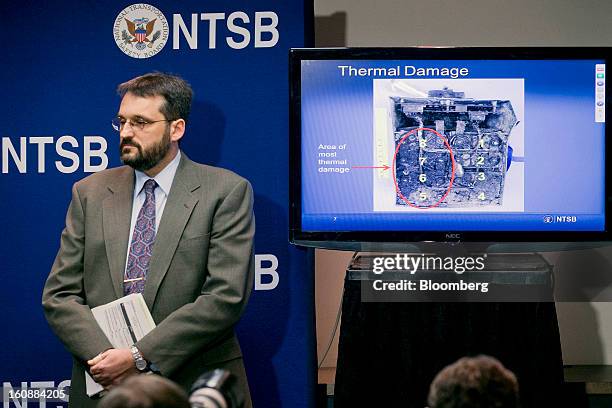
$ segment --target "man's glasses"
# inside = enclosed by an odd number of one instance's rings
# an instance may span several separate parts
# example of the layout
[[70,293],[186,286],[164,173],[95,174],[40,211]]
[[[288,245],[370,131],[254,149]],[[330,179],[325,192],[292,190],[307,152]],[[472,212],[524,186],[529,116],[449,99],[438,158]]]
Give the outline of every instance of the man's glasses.
[[129,124],[133,129],[144,130],[148,125],[153,124],[159,122],[171,122],[177,119],[168,119],[153,121],[148,121],[141,119],[132,120],[130,119],[125,119],[117,117],[112,119],[111,123],[114,130],[119,132],[124,128],[126,124],[130,123]]

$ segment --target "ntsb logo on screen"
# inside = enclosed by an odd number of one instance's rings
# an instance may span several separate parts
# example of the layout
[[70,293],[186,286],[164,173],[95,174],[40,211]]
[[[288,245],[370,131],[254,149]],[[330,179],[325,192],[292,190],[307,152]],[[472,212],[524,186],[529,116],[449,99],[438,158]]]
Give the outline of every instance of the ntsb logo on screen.
[[164,14],[154,6],[143,3],[137,3],[124,8],[117,16],[113,25],[113,35],[116,44],[123,53],[134,58],[149,58],[160,52],[166,44],[172,29],[172,50],[180,50],[183,41],[191,50],[196,50],[202,47],[201,36],[208,40],[203,48],[214,49],[221,47],[227,47],[238,50],[246,48],[250,45],[255,48],[268,48],[273,47],[279,42],[279,33],[278,29],[279,19],[277,13],[270,11],[257,11],[250,15],[244,11],[220,12],[204,12],[192,13],[188,18],[178,13],[172,14],[172,24],[171,28]]

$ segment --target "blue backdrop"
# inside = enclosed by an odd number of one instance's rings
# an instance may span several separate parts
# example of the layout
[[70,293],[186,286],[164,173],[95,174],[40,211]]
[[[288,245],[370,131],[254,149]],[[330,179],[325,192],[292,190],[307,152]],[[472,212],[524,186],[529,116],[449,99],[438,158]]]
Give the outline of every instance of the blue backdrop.
[[[110,127],[110,120],[117,112],[119,99],[114,92],[118,83],[154,69],[179,74],[193,84],[195,99],[182,149],[195,161],[232,169],[250,180],[255,190],[257,287],[238,329],[255,407],[311,407],[315,378],[314,335],[312,306],[313,282],[306,254],[287,245],[288,147],[288,48],[307,45],[312,22],[312,1],[306,0],[278,1],[274,0],[150,2],[159,12],[153,29],[138,46],[136,32],[125,25],[114,25],[117,17],[135,19],[152,10],[146,7],[130,7],[137,3],[80,1],[50,2],[4,2],[0,7],[0,36],[4,45],[0,71],[2,87],[0,135],[2,139],[0,199],[1,315],[0,379],[15,389],[39,380],[57,384],[70,378],[70,357],[45,323],[40,304],[42,288],[59,245],[72,183],[97,170],[118,165],[118,136]],[[156,54],[147,58],[133,58],[137,53]]]

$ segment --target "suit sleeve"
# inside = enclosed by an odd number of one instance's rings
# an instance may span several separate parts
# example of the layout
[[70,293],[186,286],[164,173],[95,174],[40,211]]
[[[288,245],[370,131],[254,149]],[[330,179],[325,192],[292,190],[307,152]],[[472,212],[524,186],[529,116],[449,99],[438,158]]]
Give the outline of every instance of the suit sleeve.
[[46,319],[54,332],[73,355],[83,361],[90,359],[102,351],[112,347],[110,343],[96,322],[86,302],[83,285],[83,264],[85,237],[84,218],[84,209],[76,185],[72,188],[72,199],[66,217],[66,225],[61,235],[60,248],[44,287],[42,297],[42,303]]
[[255,227],[253,212],[253,193],[250,184],[245,180],[241,180],[224,199],[215,213],[212,224],[207,266],[208,275],[197,299],[173,312],[152,331],[135,344],[145,358],[155,364],[164,375],[170,375],[184,363],[197,356],[198,352],[222,338],[232,331],[242,313],[248,299],[252,286],[254,269],[253,242]]

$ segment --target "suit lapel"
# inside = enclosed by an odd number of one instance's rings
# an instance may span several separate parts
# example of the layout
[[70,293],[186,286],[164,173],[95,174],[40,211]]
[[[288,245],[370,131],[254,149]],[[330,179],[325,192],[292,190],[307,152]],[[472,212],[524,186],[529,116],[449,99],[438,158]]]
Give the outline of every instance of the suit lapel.
[[159,287],[168,269],[185,227],[198,200],[196,196],[192,193],[200,187],[199,179],[195,173],[195,165],[187,158],[185,154],[181,152],[182,156],[169,193],[156,236],[148,274],[143,295],[148,307],[152,309]]
[[120,175],[108,188],[112,194],[105,198],[103,204],[103,227],[106,252],[115,294],[119,298],[123,296],[123,279],[127,253],[127,249],[129,242],[129,234],[133,196],[134,182],[134,172],[130,167],[125,167],[125,169]]

